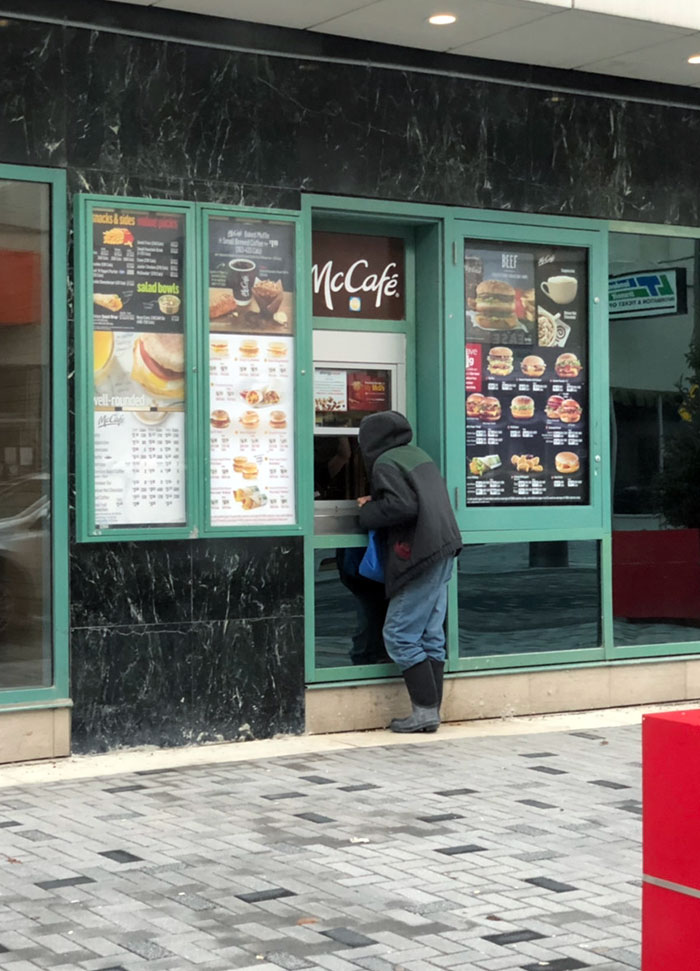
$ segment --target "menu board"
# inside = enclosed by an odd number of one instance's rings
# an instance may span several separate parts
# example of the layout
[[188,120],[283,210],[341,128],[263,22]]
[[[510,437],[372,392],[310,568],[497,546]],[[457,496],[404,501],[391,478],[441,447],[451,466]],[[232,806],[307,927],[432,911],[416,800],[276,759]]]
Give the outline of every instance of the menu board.
[[290,524],[296,521],[294,480],[294,278],[294,225],[287,223],[210,216],[209,229],[210,508],[212,525]]
[[106,207],[92,210],[92,303],[94,374],[94,475],[95,525],[102,529],[152,525],[183,525],[186,521],[185,468],[185,280],[184,276],[185,214],[175,211]]
[[467,505],[491,506],[584,504],[588,503],[589,446],[587,362],[588,302],[588,260],[585,248],[532,246],[466,241],[464,257],[466,353],[465,357]]
[[392,388],[391,373],[390,369],[358,369],[314,367],[315,426],[322,427],[357,429],[363,417],[367,414],[391,409]]

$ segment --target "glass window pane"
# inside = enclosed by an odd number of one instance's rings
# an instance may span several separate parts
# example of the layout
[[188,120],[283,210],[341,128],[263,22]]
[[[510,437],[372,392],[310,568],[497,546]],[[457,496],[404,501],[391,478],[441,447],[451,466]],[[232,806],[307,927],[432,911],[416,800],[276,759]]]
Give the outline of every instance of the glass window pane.
[[459,657],[473,657],[598,647],[601,643],[599,554],[597,542],[549,542],[471,545],[465,547],[458,559]]
[[[345,435],[314,436],[314,496],[317,501],[342,501],[353,500],[369,493],[369,484],[357,437]],[[350,511],[356,514],[357,510],[353,507]]]
[[610,235],[610,343],[613,528],[613,603],[615,644],[624,645],[700,642],[700,503],[698,485],[700,466],[700,396],[696,393],[700,378],[699,310],[694,287],[700,255],[698,240],[631,234]]
[[384,650],[382,631],[387,604],[383,585],[366,579],[358,574],[357,568],[364,552],[364,548],[340,548],[336,550],[316,550],[315,555],[315,662],[317,668],[326,668],[390,662]]
[[0,411],[0,689],[49,685],[52,680],[51,620],[50,467],[50,237],[49,232],[50,198],[48,185],[0,180]]

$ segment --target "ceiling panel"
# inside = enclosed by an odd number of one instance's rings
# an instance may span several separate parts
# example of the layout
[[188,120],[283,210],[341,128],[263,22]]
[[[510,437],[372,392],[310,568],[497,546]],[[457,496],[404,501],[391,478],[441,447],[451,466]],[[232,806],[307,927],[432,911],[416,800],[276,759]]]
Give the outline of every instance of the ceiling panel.
[[700,33],[693,33],[684,37],[658,44],[644,50],[606,59],[596,60],[582,66],[582,70],[652,81],[663,79],[667,83],[700,87],[700,65],[691,65],[687,63],[687,57],[700,52]]
[[160,8],[194,12],[205,15],[218,16],[247,21],[296,28],[307,28],[348,12],[359,10],[376,4],[382,0],[159,0],[154,4]]
[[633,4],[628,0],[575,0],[575,8],[605,14],[633,17],[639,20],[670,24],[700,31],[700,4],[695,0],[633,0]]
[[[444,51],[529,23],[553,16],[560,16],[565,12],[559,6],[513,0],[426,0],[381,0],[371,7],[333,19],[317,28],[321,32],[429,50]],[[429,15],[447,11],[457,16],[457,22],[451,26],[435,27],[427,22]]]
[[676,39],[688,35],[688,30],[616,17],[600,15],[572,10],[548,17],[459,48],[457,52],[470,55],[549,67],[572,68],[598,60],[610,58],[668,40]]

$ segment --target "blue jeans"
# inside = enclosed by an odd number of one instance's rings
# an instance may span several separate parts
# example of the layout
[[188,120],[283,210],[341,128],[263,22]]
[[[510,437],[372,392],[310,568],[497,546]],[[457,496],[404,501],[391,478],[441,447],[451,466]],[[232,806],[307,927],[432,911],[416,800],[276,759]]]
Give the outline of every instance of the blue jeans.
[[383,635],[386,649],[390,657],[403,671],[429,658],[438,661],[445,661],[445,637],[443,628],[447,605],[447,586],[453,570],[453,557],[448,557],[436,563],[404,586],[390,599],[383,629]]

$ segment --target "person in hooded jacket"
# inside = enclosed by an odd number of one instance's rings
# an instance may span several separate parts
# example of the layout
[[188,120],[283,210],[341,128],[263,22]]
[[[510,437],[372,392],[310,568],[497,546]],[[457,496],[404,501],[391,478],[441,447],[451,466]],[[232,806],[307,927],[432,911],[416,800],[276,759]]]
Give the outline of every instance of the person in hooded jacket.
[[387,653],[401,669],[412,705],[409,717],[393,719],[390,726],[394,732],[434,732],[439,727],[445,657],[444,622],[447,604],[447,588],[452,572],[454,559],[462,547],[461,537],[444,482],[436,465],[423,450],[410,443],[413,437],[411,425],[403,415],[393,410],[365,416],[359,427],[359,445],[369,474],[371,495],[358,498],[360,524],[365,529],[379,530],[383,552],[386,595],[389,600],[383,632]]

